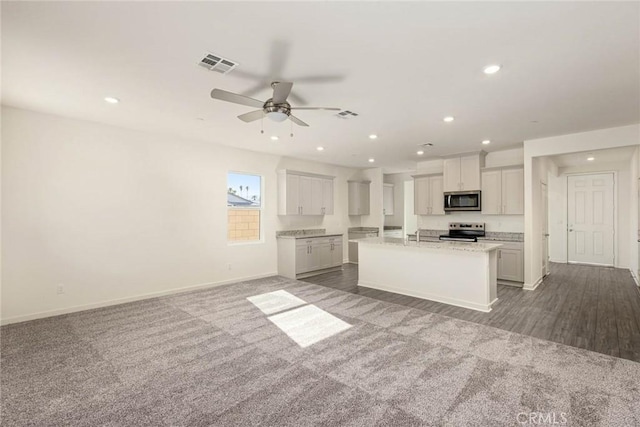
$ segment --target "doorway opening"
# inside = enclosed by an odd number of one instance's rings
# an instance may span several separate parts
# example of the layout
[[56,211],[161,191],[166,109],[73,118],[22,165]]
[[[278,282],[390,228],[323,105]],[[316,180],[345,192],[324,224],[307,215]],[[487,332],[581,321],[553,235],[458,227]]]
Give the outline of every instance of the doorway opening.
[[615,185],[614,172],[603,173],[572,175],[567,176],[567,263],[598,265],[603,266],[615,266]]

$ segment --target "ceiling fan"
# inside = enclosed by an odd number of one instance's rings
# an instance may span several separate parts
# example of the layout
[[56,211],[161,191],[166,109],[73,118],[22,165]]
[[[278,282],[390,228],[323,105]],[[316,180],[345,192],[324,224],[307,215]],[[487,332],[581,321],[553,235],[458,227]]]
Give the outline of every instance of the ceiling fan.
[[291,91],[293,83],[289,82],[272,82],[273,96],[265,102],[242,95],[214,88],[211,92],[211,98],[257,108],[261,109],[237,116],[239,119],[245,122],[250,122],[261,119],[265,116],[277,122],[281,122],[287,119],[300,126],[304,126],[308,127],[309,125],[291,114],[291,110],[333,110],[337,111],[341,108],[321,107],[293,107],[286,101]]

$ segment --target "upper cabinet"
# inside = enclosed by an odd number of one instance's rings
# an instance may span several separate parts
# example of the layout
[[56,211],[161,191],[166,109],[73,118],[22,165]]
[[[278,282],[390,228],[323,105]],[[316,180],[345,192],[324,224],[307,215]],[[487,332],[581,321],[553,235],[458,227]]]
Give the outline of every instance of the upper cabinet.
[[417,215],[444,215],[443,175],[416,175],[414,178],[414,213]]
[[333,193],[334,177],[287,170],[278,171],[278,215],[332,215],[334,211]]
[[444,159],[443,166],[443,192],[468,191],[474,191],[481,190],[480,170],[484,165],[485,152],[463,155]]
[[394,215],[394,184],[383,183],[383,215]]
[[370,211],[370,181],[348,181],[348,215],[369,215]]
[[481,201],[483,214],[506,215],[516,214],[520,215],[524,214],[524,172],[523,168],[512,168],[487,169],[482,172],[482,186]]

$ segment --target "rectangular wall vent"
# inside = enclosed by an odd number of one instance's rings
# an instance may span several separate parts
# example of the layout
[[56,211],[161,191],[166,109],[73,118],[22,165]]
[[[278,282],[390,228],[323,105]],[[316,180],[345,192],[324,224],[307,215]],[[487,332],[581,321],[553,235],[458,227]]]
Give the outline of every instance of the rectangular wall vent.
[[218,55],[207,53],[201,60],[198,65],[207,69],[213,71],[223,74],[227,74],[240,64],[227,59],[222,57]]
[[355,117],[359,115],[358,114],[354,112],[347,110],[343,110],[338,113],[337,114],[338,117],[346,119],[351,117]]

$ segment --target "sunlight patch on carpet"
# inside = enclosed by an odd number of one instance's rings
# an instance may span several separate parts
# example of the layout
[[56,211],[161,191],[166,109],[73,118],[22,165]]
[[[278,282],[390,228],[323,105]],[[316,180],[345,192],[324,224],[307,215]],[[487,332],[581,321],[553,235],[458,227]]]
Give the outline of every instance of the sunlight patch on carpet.
[[313,305],[308,305],[268,317],[268,319],[281,329],[288,336],[300,346],[304,348],[348,329],[353,326]]
[[272,292],[266,293],[249,297],[246,298],[264,313],[268,315],[276,313],[306,304],[305,301],[284,290],[280,290]]

